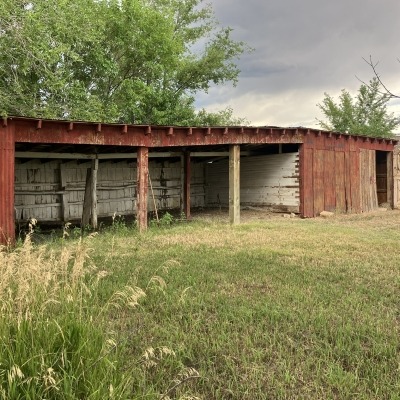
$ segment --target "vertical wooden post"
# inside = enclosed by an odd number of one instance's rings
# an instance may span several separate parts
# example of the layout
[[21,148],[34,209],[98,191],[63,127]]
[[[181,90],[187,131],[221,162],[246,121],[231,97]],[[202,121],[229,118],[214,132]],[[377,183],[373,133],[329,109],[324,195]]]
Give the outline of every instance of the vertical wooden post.
[[60,166],[60,189],[63,193],[61,195],[61,217],[63,222],[67,222],[69,217],[68,194],[66,190],[66,172],[65,165],[61,161]]
[[240,223],[240,145],[231,145],[229,149],[229,211],[230,223],[235,225]]
[[183,199],[184,207],[184,211],[186,218],[186,219],[190,219],[191,210],[190,209],[191,196],[190,191],[191,193],[191,163],[190,152],[185,152],[184,157],[184,193]]
[[139,147],[137,154],[137,220],[139,231],[143,231],[147,229],[147,212],[148,190],[148,176],[149,172],[148,165],[148,147]]
[[15,239],[15,222],[14,199],[15,162],[15,128],[12,122],[7,124],[7,120],[3,120],[3,123],[0,122],[0,244],[14,243]]
[[88,226],[90,222],[91,210],[91,204],[92,202],[91,197],[92,177],[91,168],[87,168],[86,179],[85,191],[84,195],[83,208],[81,223],[81,227],[84,228]]
[[185,194],[184,196],[185,190],[185,159],[184,152],[183,152],[180,157],[181,164],[180,173],[181,177],[180,182],[181,182],[180,193],[180,208],[181,216],[185,211]]
[[91,224],[93,229],[97,229],[98,225],[97,218],[97,174],[99,163],[97,156],[95,160],[94,158],[92,161],[91,176],[92,176],[91,183]]
[[86,183],[85,190],[83,205],[83,210],[81,223],[82,227],[89,225],[89,221],[92,228],[96,230],[98,226],[97,215],[97,182],[98,160],[97,158],[92,160],[91,167],[87,169]]
[[394,200],[393,191],[394,187],[393,170],[393,152],[387,152],[386,154],[387,166],[387,201],[390,205],[390,207],[394,208]]

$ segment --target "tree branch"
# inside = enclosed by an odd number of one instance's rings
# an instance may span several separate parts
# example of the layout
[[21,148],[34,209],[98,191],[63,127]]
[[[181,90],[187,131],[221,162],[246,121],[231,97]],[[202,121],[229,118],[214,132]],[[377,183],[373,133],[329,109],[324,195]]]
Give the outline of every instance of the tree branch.
[[[371,54],[368,60],[363,57],[363,60],[372,68],[373,72],[379,83],[383,88],[385,92],[380,92],[381,94],[385,94],[389,96],[391,99],[396,98],[400,98],[400,95],[395,94],[387,88],[387,87],[383,82],[377,70],[377,66],[379,63],[379,61],[375,63],[373,62]],[[357,79],[361,81],[365,85],[369,86],[369,85],[357,77]],[[399,58],[398,61],[400,62]]]

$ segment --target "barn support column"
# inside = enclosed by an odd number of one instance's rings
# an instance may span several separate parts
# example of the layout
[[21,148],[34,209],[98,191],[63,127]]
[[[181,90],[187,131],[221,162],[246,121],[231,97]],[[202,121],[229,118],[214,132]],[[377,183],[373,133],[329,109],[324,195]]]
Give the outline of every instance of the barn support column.
[[185,152],[182,158],[183,166],[183,185],[182,189],[183,193],[183,211],[185,214],[186,219],[190,219],[191,210],[190,209],[190,205],[191,199],[190,195],[191,187],[191,161],[190,152]]
[[147,229],[147,212],[148,190],[149,169],[148,166],[148,147],[139,147],[137,153],[137,221],[138,227],[141,232]]
[[83,227],[84,227],[90,224],[93,229],[97,229],[98,225],[97,216],[97,175],[98,167],[99,163],[97,158],[92,160],[91,167],[92,168],[88,168],[86,182],[84,198],[83,207],[82,221],[81,222]]
[[92,161],[92,165],[91,172],[92,176],[91,195],[91,221],[92,227],[93,229],[97,229],[98,225],[97,218],[97,174],[99,162],[97,158],[93,160]]
[[15,127],[5,119],[0,122],[0,244],[5,244],[14,243],[15,239],[15,223],[14,200],[15,159]]
[[231,145],[229,149],[229,211],[230,223],[234,225],[240,223],[240,145]]

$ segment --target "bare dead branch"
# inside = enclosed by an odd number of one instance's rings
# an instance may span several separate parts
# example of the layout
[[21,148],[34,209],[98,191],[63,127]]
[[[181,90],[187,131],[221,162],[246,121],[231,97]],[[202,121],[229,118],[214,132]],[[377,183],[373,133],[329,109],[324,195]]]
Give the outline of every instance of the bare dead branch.
[[[381,94],[385,94],[389,96],[389,98],[393,99],[396,98],[400,98],[400,95],[395,94],[391,91],[388,88],[383,82],[378,72],[377,67],[379,63],[379,61],[374,63],[372,59],[372,56],[370,55],[368,60],[364,58],[363,59],[372,69],[375,76],[384,90],[384,92],[380,92]],[[368,86],[370,86],[361,80],[357,77],[362,83]],[[397,60],[400,62],[399,58]]]

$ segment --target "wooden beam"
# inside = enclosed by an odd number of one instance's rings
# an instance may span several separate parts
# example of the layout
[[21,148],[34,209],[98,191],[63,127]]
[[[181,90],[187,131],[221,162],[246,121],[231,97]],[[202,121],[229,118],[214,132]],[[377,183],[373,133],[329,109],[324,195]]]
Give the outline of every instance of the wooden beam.
[[60,191],[62,192],[61,197],[61,217],[63,222],[67,222],[68,220],[69,215],[68,194],[65,189],[66,189],[66,171],[65,164],[61,163],[60,166]]
[[[204,157],[228,157],[230,153],[229,151],[208,151],[210,152],[205,151],[203,152],[191,152],[190,155],[193,159],[193,157],[199,158]],[[248,151],[242,151],[241,154],[241,156],[248,156],[252,154],[252,152]]]
[[84,198],[83,205],[83,210],[81,222],[82,227],[88,226],[90,224],[93,229],[97,229],[98,225],[97,216],[97,181],[98,159],[93,159],[91,167],[87,169],[86,181]]
[[40,158],[45,159],[87,159],[89,160],[95,158],[95,156],[91,154],[68,153],[62,153],[40,152],[26,152],[18,151],[16,152],[15,153],[15,157],[18,158],[25,158],[36,159]]
[[231,145],[229,152],[229,215],[231,224],[235,225],[240,223],[240,145]]
[[7,126],[7,121],[3,119],[3,126],[0,126],[0,244],[7,244],[14,243],[15,239],[15,212],[14,208],[15,172],[15,134],[14,125],[9,123]]
[[187,220],[190,219],[191,215],[190,205],[191,199],[190,193],[191,189],[191,169],[190,152],[185,152],[184,155],[183,159],[184,163],[184,187],[183,198],[184,212]]
[[92,179],[91,168],[87,168],[86,180],[85,191],[84,195],[83,208],[81,223],[81,225],[83,228],[89,225],[90,221],[91,209],[91,188],[92,184],[91,181]]
[[393,209],[394,207],[394,197],[393,193],[394,189],[394,181],[393,172],[394,174],[393,165],[393,161],[394,156],[393,152],[387,152],[386,155],[387,166],[386,164],[387,172],[387,201]]
[[97,174],[99,163],[98,159],[97,158],[93,160],[92,159],[91,176],[92,174],[91,185],[91,225],[93,229],[97,229],[98,225],[97,218]]
[[137,222],[140,233],[141,232],[147,229],[147,212],[148,190],[148,177],[149,173],[148,164],[148,147],[139,147],[137,155],[138,155],[137,166]]
[[[75,153],[62,153],[40,152],[24,152],[20,151],[15,153],[15,158],[34,159],[60,159],[83,160],[92,160],[96,158],[100,160],[115,159],[137,159],[137,153],[108,153],[95,155],[91,154]],[[153,152],[148,154],[150,158],[165,158],[178,157],[182,154],[178,152]],[[207,157],[206,152],[203,152],[199,157]],[[224,155],[228,156],[228,152],[221,152],[225,154]]]

